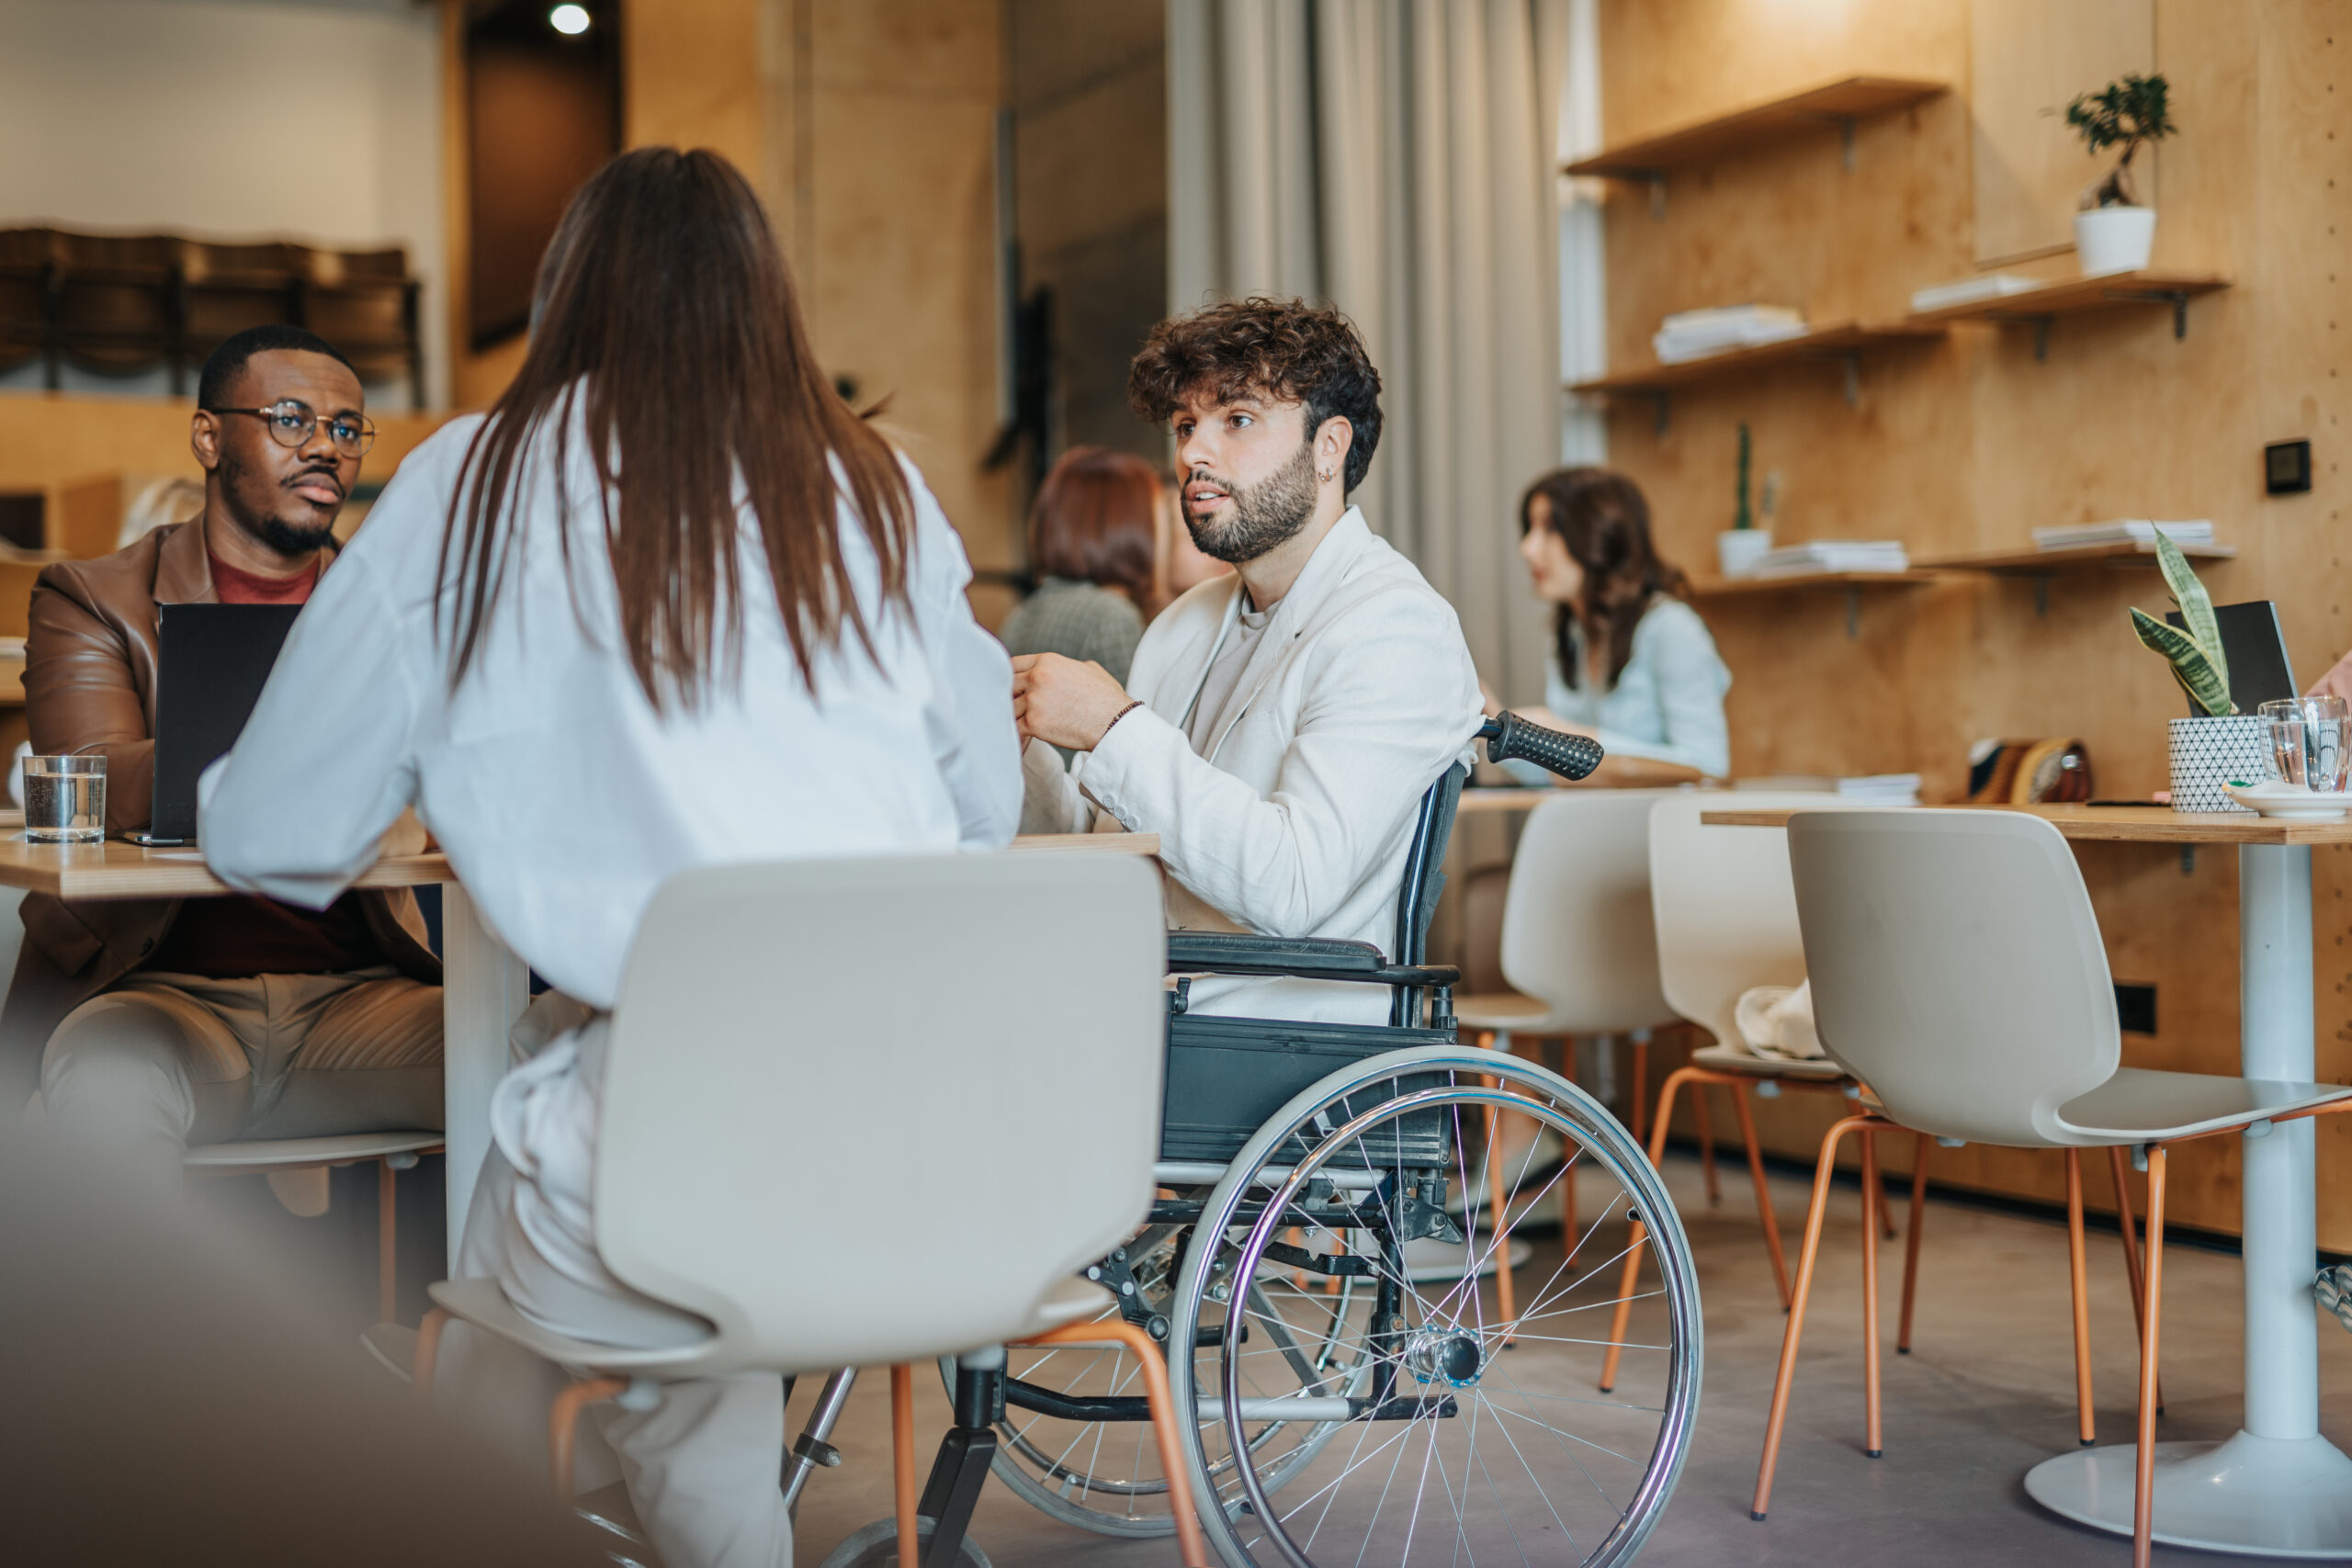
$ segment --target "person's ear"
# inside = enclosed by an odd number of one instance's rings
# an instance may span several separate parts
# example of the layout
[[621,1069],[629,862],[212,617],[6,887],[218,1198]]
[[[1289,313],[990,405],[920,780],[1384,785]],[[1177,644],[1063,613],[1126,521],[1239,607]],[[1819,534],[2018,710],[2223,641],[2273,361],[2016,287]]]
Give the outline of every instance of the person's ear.
[[218,468],[220,459],[220,426],[219,417],[207,410],[198,410],[192,416],[190,440],[192,454],[209,475]]
[[1317,437],[1317,468],[1318,478],[1327,481],[1343,475],[1347,457],[1352,444],[1352,423],[1345,416],[1334,415],[1325,421],[1318,430]]

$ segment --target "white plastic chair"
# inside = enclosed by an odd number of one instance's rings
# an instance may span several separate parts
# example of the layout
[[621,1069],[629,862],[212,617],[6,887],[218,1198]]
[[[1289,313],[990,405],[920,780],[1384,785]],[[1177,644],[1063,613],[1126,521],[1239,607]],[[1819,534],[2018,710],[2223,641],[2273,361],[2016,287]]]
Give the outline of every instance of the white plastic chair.
[[[1671,1021],[1671,1011],[1658,988],[1656,943],[1651,932],[1645,826],[1651,807],[1673,791],[1595,789],[1561,790],[1529,813],[1511,864],[1502,921],[1499,960],[1510,992],[1456,994],[1455,1021],[1479,1045],[1507,1051],[1552,1038],[1571,1043],[1562,1060],[1562,1073],[1574,1082],[1574,1040],[1627,1034],[1633,1041],[1631,1121],[1638,1134],[1645,1098],[1649,1031]],[[1564,1230],[1576,1230],[1575,1172],[1571,1168],[1558,1184]],[[1506,1317],[1515,1310],[1511,1259],[1498,1255],[1498,1295]],[[1498,1182],[1486,1183],[1498,1235],[1504,1225]]]
[[[1901,1128],[1951,1141],[2065,1151],[2080,1438],[2093,1440],[2079,1151],[2086,1147],[2143,1150],[2149,1186],[2138,1414],[2134,1562],[2149,1562],[2166,1144],[2352,1107],[2352,1088],[2122,1067],[2112,983],[2098,927],[2075,857],[2053,825],[2020,812],[1801,812],[1787,829],[1796,898],[1821,1041],[1840,1065],[1870,1086],[1872,1111],[1838,1122],[1823,1142],[1751,1516],[1765,1517],[1813,1275],[1836,1147],[1846,1134]],[[1863,1225],[1867,1382],[1872,1449],[1878,1446],[1873,1228]]]
[[[607,1265],[628,1286],[708,1321],[707,1337],[678,1348],[619,1349],[548,1332],[518,1314],[492,1280],[440,1282],[418,1353],[424,1385],[445,1314],[594,1377],[565,1392],[551,1419],[551,1456],[559,1492],[569,1492],[571,1423],[580,1406],[602,1398],[647,1401],[660,1382],[762,1369],[786,1374],[982,1353],[1068,1325],[1088,1343],[1136,1328],[1082,1321],[1107,1308],[1106,1292],[1074,1276],[1135,1232],[1152,1199],[1165,1032],[1163,918],[1159,881],[1149,862],[1122,853],[1019,853],[808,861],[707,868],[680,874],[656,895],[632,948],[611,1024],[594,1171],[596,1247]],[[952,1195],[960,1224],[925,1229],[923,1273],[941,1289],[850,1288],[905,1275],[906,1225]],[[1170,1486],[1187,1484],[1156,1346],[1139,1344]],[[900,1433],[900,1527],[912,1529],[911,1438]],[[1189,1503],[1173,1507],[1187,1561],[1205,1561]]]

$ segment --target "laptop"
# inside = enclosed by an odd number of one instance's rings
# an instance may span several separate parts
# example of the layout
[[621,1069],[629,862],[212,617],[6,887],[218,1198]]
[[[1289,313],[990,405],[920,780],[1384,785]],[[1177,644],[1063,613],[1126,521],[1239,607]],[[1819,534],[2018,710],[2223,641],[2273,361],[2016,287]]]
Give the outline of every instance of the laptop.
[[251,715],[301,606],[296,605],[172,604],[160,606],[157,708],[152,818],[148,833],[133,837],[141,843],[191,842],[197,837],[198,780],[203,770],[231,749]]
[[[2228,671],[2232,700],[2241,714],[2255,715],[2264,702],[2294,698],[2301,692],[2294,678],[2275,604],[2267,600],[2216,606],[2214,612]],[[2166,612],[2165,619],[2174,627],[2186,629],[2180,611]]]

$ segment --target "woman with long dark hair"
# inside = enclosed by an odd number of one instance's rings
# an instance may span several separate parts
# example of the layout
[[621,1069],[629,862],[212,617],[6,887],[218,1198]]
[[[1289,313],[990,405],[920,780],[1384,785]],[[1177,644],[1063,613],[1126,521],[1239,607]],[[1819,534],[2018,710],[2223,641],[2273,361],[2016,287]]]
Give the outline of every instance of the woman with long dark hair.
[[[837,398],[812,351],[780,249],[749,183],[718,154],[644,148],[611,162],[575,196],[542,262],[532,339],[516,378],[486,416],[456,421],[411,456],[311,601],[246,730],[207,791],[201,834],[210,865],[232,885],[319,908],[362,873],[401,808],[416,804],[492,928],[552,986],[516,1029],[543,1046],[497,1088],[492,1140],[464,1236],[460,1273],[497,1279],[517,1309],[548,1328],[610,1345],[654,1347],[701,1336],[700,1324],[631,1291],[606,1269],[594,1247],[592,1185],[606,1017],[630,940],[657,886],[686,867],[731,861],[1002,845],[1017,823],[1022,788],[1007,658],[969,615],[966,555],[920,476]],[[669,1384],[652,1410],[600,1416],[640,1516],[670,1568],[784,1568],[792,1535],[776,1487],[785,1432],[778,1380],[753,1376]],[[453,1331],[446,1388],[524,1387],[536,1373],[477,1336]]]
[[1654,783],[1679,777],[1725,778],[1731,762],[1724,700],[1731,678],[1702,620],[1687,602],[1688,580],[1655,551],[1646,502],[1636,484],[1622,474],[1593,467],[1568,467],[1545,474],[1528,488],[1521,503],[1521,551],[1537,594],[1554,605],[1555,640],[1546,672],[1546,724],[1599,739],[1614,762],[1645,764],[1613,770]]

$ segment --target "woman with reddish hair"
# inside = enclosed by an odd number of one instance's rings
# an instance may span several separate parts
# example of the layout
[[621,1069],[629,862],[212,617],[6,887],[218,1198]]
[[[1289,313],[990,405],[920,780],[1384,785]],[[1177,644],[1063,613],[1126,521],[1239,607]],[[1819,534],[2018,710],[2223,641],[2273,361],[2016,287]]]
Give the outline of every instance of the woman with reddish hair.
[[1003,626],[1003,641],[1013,655],[1052,653],[1100,665],[1124,684],[1148,612],[1156,607],[1161,484],[1152,467],[1139,457],[1098,446],[1077,446],[1065,453],[1049,472],[1037,496],[1031,525],[1031,565],[1040,582]]

